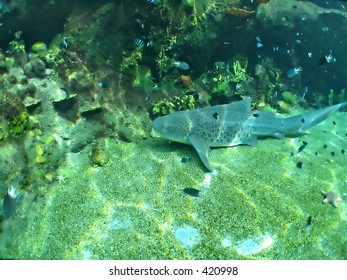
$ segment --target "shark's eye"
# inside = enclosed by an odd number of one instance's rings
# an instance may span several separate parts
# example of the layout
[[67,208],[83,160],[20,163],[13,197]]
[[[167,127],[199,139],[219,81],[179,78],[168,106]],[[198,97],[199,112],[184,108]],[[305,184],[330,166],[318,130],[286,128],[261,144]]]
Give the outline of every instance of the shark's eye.
[[219,120],[219,114],[216,112],[214,113],[213,114],[214,119]]
[[301,120],[302,123],[305,123],[305,119],[303,117]]
[[254,113],[253,116],[254,117],[259,117],[259,114],[258,113]]

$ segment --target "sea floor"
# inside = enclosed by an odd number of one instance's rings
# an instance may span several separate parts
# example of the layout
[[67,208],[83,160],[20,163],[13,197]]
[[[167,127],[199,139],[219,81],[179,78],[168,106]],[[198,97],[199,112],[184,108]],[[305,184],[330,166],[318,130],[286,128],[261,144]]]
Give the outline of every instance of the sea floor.
[[[79,153],[70,153],[58,170],[58,180],[41,187],[39,193],[33,189],[24,194],[20,200],[14,217],[3,222],[3,231],[0,237],[0,258],[11,259],[347,259],[347,214],[346,205],[347,183],[347,156],[346,113],[338,112],[323,123],[311,129],[308,134],[297,138],[259,140],[258,145],[254,147],[244,146],[214,149],[210,152],[210,161],[215,171],[207,173],[193,148],[184,144],[172,143],[158,136],[135,143],[122,143],[103,138],[101,156],[104,163],[98,167],[91,164],[91,148],[87,147]],[[336,207],[323,203],[322,191],[333,191],[341,198]],[[200,190],[198,198],[188,195],[183,190],[188,187]],[[302,152],[297,152],[304,140],[307,144]],[[182,158],[189,158],[185,162],[181,162]]]

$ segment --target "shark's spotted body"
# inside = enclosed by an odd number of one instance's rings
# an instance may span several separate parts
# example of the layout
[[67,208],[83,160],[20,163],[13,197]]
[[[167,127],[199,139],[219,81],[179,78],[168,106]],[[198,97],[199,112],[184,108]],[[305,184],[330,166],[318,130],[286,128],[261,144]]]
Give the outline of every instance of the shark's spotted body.
[[224,105],[220,105],[196,110],[176,112],[166,116],[157,118],[153,122],[154,129],[168,139],[174,141],[193,145],[205,166],[208,170],[212,170],[208,158],[210,147],[223,147],[241,145],[255,145],[259,137],[272,137],[280,139],[287,135],[292,135],[299,134],[326,119],[332,113],[347,104],[343,103],[331,106],[311,112],[287,118],[276,118],[274,114],[269,112],[251,112],[251,98],[245,98],[244,100]]

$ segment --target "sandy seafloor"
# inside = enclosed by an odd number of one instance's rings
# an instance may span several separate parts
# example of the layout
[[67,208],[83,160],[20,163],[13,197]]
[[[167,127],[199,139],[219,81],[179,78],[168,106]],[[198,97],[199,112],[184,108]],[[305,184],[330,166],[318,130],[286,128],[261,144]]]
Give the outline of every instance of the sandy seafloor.
[[[216,171],[207,174],[193,147],[170,142],[158,136],[136,143],[122,143],[106,140],[104,154],[110,159],[103,167],[92,167],[90,163],[90,149],[86,148],[81,153],[70,153],[58,172],[60,180],[40,188],[47,188],[45,194],[38,198],[30,191],[22,197],[17,208],[15,217],[4,222],[0,251],[1,258],[20,259],[347,259],[347,217],[346,213],[347,157],[341,150],[347,150],[346,113],[338,112],[321,124],[311,129],[308,134],[295,139],[287,138],[282,140],[272,139],[259,140],[256,147],[243,146],[228,148],[212,149],[209,160]],[[337,207],[322,203],[322,190],[332,190],[342,198]],[[200,189],[201,197],[192,197],[182,191],[188,187]],[[304,141],[309,143],[301,153],[295,153]],[[181,163],[182,157],[191,157],[192,161]],[[296,166],[299,161],[303,162],[303,169]],[[307,226],[308,216],[312,217],[311,225]]]

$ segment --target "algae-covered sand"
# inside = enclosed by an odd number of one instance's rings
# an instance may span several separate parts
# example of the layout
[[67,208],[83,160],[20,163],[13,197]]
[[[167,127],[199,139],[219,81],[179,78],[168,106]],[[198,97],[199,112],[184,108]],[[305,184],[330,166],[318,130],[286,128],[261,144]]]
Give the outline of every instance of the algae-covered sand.
[[[15,217],[4,222],[0,254],[0,258],[21,259],[347,259],[346,182],[346,113],[335,114],[323,123],[310,130],[310,134],[293,139],[287,138],[282,140],[270,139],[260,140],[256,147],[241,146],[232,148],[213,149],[209,157],[215,172],[206,173],[193,147],[175,143],[156,137],[130,144],[103,139],[101,155],[103,164],[99,166],[91,164],[91,148],[87,147],[79,153],[70,153],[58,171],[59,181],[40,187],[46,190],[40,197],[28,191],[20,200]],[[332,190],[342,198],[335,209],[332,205],[322,203],[322,190]],[[182,191],[187,187],[200,189],[201,197],[192,197]],[[302,152],[297,153],[304,140],[308,143]],[[181,162],[182,157],[190,157],[193,161]],[[302,168],[297,167],[298,161],[303,163]],[[308,226],[309,216],[312,222]]]

